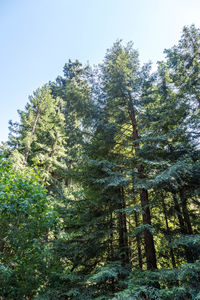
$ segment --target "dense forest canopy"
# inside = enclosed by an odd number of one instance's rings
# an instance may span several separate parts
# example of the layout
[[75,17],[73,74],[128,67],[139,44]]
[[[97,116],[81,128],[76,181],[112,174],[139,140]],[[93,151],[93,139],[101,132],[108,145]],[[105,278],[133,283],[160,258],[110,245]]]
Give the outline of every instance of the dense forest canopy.
[[0,214],[1,218],[0,235],[0,299],[47,299],[178,299],[200,299],[200,221],[199,217],[200,201],[200,57],[200,30],[193,25],[183,29],[182,37],[177,45],[165,51],[166,57],[164,61],[160,61],[156,72],[151,72],[151,64],[140,65],[138,51],[134,50],[132,42],[125,45],[119,40],[108,50],[102,63],[97,67],[84,66],[77,60],[66,63],[63,70],[63,76],[58,76],[56,80],[48,83],[34,92],[23,111],[19,111],[20,121],[15,123],[10,120],[10,129],[9,140],[1,146],[0,174]]

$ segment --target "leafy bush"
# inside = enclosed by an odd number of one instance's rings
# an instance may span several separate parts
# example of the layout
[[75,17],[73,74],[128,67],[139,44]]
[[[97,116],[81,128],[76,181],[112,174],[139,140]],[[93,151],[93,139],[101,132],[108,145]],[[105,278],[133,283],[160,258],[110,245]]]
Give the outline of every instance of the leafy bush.
[[40,182],[39,176],[32,170],[28,169],[23,169],[20,171],[15,171],[5,159],[1,157],[0,166],[0,218],[1,222],[0,229],[0,295],[8,299],[25,299],[26,296],[33,296],[44,281],[47,261],[47,246],[44,242],[47,237],[48,231],[53,223],[53,215],[49,205],[46,191]]

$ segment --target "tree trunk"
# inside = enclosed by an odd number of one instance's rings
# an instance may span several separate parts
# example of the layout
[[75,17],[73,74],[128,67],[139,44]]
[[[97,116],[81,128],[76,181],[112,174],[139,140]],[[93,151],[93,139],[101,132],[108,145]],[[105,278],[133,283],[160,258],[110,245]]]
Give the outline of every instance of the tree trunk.
[[[155,250],[154,242],[152,233],[149,230],[145,229],[144,232],[144,245],[147,264],[147,269],[150,270],[157,269],[156,255]],[[140,151],[139,142],[139,136],[137,126],[138,128],[137,123],[130,93],[129,94],[129,101],[128,105],[129,109],[129,114],[132,126],[132,131],[134,143],[135,153],[138,158],[139,156],[139,149]],[[143,225],[151,225],[151,217],[150,210],[149,206],[148,193],[146,189],[142,188],[141,190],[140,188],[140,198],[141,206],[143,210]],[[139,176],[141,179],[145,177],[144,174],[144,168],[142,164],[138,164],[137,168]]]
[[[168,221],[166,207],[164,200],[164,197],[162,202],[163,206],[163,210],[165,218],[165,222],[167,231],[167,234],[169,238],[169,242],[171,243],[171,233],[168,223]],[[176,264],[175,259],[174,252],[172,248],[170,248],[170,254],[173,268],[176,268]]]
[[[182,215],[181,210],[178,200],[177,196],[174,192],[173,194],[173,197],[175,205],[175,209],[176,209],[179,222],[180,228],[180,230],[183,235],[187,235],[189,232],[188,233],[187,223],[185,223],[185,218],[184,220]],[[187,247],[185,249],[185,256],[188,263],[194,262],[194,258],[192,249],[191,249]],[[188,216],[189,218],[189,215]]]
[[[126,216],[126,212],[124,211],[122,215],[123,221],[124,240],[124,248],[126,259],[126,264],[129,264],[130,260],[129,262],[129,249],[128,236],[127,225]],[[126,205],[124,193],[124,189],[122,187],[121,190],[122,204],[122,208],[125,210],[126,209]]]
[[187,227],[187,233],[189,234],[193,234],[193,232],[192,228],[189,214],[187,206],[187,201],[182,190],[181,189],[179,193],[182,207],[182,210],[185,223]]
[[[147,261],[147,269],[150,270],[157,269],[156,255],[155,252],[154,242],[152,233],[147,229],[144,230],[145,252]],[[143,225],[151,225],[151,218],[149,206],[148,201],[148,193],[146,189],[142,189],[141,193],[140,194],[141,204],[143,211]]]
[[114,256],[113,241],[113,217],[111,207],[110,209],[109,224],[110,233],[109,244],[109,260],[113,260]]
[[[142,269],[143,269],[142,253],[141,248],[141,240],[139,236],[137,235],[136,234],[136,238],[137,248],[138,256],[139,268]],[[134,213],[136,228],[139,224],[138,219],[138,215],[136,211]]]
[[177,195],[174,193],[173,193],[174,207],[175,208],[178,219],[179,220],[180,230],[182,234],[187,234],[187,230],[185,226],[184,220],[183,219],[182,214],[178,200]]
[[[118,225],[119,243],[119,249],[120,257],[124,266],[128,264],[129,264],[129,249],[127,232],[126,215],[127,214],[123,211],[118,213]],[[120,188],[118,192],[118,196],[120,201],[119,208],[120,210],[124,210],[126,206],[125,203],[123,192],[123,188]]]

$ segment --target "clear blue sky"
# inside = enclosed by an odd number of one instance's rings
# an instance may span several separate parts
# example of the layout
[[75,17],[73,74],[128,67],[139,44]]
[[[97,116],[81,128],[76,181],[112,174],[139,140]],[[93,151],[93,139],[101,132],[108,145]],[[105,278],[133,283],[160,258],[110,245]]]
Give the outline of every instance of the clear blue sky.
[[78,59],[84,63],[88,61],[92,64],[96,64],[102,61],[107,48],[111,47],[115,40],[121,38],[124,42],[133,41],[135,48],[139,50],[141,62],[146,62],[150,60],[155,64],[157,60],[163,59],[163,50],[174,45],[180,37],[183,26],[194,24],[200,28],[200,0],[0,0],[0,117],[0,141],[7,141],[8,127],[8,120],[18,121],[17,109],[23,109],[30,95],[34,90],[50,80],[54,80],[57,76],[62,74],[62,68],[69,58]]

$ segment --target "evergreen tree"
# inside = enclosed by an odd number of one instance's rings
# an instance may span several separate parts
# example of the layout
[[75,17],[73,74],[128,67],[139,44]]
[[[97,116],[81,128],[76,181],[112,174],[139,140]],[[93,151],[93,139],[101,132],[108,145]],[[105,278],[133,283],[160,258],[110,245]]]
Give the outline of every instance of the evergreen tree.
[[[15,155],[17,155],[16,151],[22,154],[24,158],[24,164],[28,164],[30,166],[36,166],[43,170],[44,179],[51,185],[56,185],[61,178],[62,181],[66,170],[65,161],[66,156],[65,145],[66,141],[65,128],[65,120],[63,112],[63,102],[61,98],[54,99],[51,94],[50,86],[46,85],[43,87],[35,91],[33,96],[29,97],[29,101],[26,106],[25,111],[19,111],[20,119],[19,124],[11,124],[11,132],[9,140],[9,145],[15,149]],[[15,161],[15,156],[11,159]]]
[[[37,299],[200,299],[199,278],[200,270],[199,257],[200,235],[199,211],[200,173],[199,132],[200,125],[199,110],[200,32],[195,26],[184,28],[182,37],[177,45],[165,51],[166,59],[158,63],[158,70],[152,74],[150,63],[140,67],[138,56],[131,43],[124,47],[121,41],[117,41],[107,52],[102,64],[93,69],[88,66],[84,66],[77,60],[73,62],[69,60],[64,67],[64,75],[33,93],[24,111],[19,111],[20,119],[19,123],[11,123],[9,143],[1,148],[12,164],[12,168],[2,159],[0,169],[2,176],[0,181],[1,195],[3,200],[0,206],[2,215],[0,250],[2,254],[0,274],[2,280],[0,296],[10,299],[23,299],[37,295]],[[41,186],[35,173],[39,169],[52,199]],[[25,269],[25,276],[19,274]],[[23,290],[18,282],[22,282]]]
[[[133,174],[137,172],[137,181],[144,181],[145,177],[145,168],[140,159],[140,141],[137,111],[141,109],[142,103],[140,102],[141,88],[139,84],[140,80],[138,56],[138,53],[132,49],[132,45],[130,44],[125,48],[118,41],[108,53],[107,53],[103,67],[104,83],[104,88],[108,98],[108,109],[110,110],[111,120],[115,117],[120,127],[119,132],[124,129],[121,128],[126,125],[130,133],[127,138],[127,142],[132,145],[132,157],[134,157],[135,165],[132,172]],[[138,191],[140,195],[140,200],[141,208],[143,211],[142,215],[144,228],[144,232],[145,252],[148,269],[157,269],[155,249],[152,233],[147,226],[151,226],[151,216],[148,196],[148,192],[144,185],[141,182],[141,187]]]

